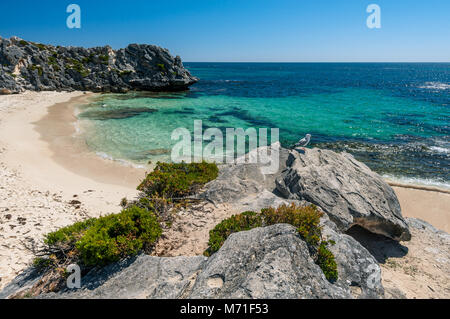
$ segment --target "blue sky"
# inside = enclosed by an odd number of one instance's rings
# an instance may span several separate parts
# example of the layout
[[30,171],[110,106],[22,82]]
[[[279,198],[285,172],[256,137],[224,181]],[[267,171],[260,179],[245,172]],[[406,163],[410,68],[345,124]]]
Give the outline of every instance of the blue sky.
[[[160,45],[181,56],[184,61],[251,61],[328,62],[401,61],[410,62],[433,61],[450,62],[450,0],[228,0],[174,0],[168,1],[156,0],[131,0],[127,1],[81,0],[15,0],[2,1],[0,15],[0,36],[5,37],[16,35],[27,40],[58,45],[89,46],[111,45],[114,49],[123,47],[130,43],[148,43]],[[82,29],[68,29],[66,25],[66,7],[73,2],[81,7]],[[369,29],[366,25],[366,7],[373,2],[381,7],[381,29]]]

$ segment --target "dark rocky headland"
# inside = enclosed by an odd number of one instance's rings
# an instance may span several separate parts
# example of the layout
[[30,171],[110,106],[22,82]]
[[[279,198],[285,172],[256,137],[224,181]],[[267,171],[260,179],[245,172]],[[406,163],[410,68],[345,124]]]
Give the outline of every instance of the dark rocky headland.
[[154,45],[140,44],[131,44],[124,49],[114,50],[108,46],[92,48],[52,46],[28,41],[15,37],[4,39],[0,37],[0,94],[10,94],[22,92],[26,90],[41,91],[68,91],[79,90],[97,92],[105,92],[124,93],[131,90],[150,91],[175,91],[186,90],[191,85],[199,81],[185,69],[179,56],[173,57],[168,50]]

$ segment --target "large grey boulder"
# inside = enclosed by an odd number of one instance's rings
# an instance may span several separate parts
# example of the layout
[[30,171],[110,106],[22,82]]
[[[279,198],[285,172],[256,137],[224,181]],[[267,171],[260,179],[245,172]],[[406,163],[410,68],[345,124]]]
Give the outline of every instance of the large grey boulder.
[[[82,288],[78,290],[66,290],[56,293],[42,294],[39,298],[158,298],[336,298],[378,298],[383,296],[383,289],[380,281],[375,281],[372,286],[366,284],[367,279],[366,268],[380,269],[371,255],[352,238],[338,233],[330,228],[329,233],[337,243],[333,249],[341,255],[336,255],[340,277],[334,284],[327,281],[320,267],[314,263],[306,244],[299,236],[295,226],[280,224],[232,234],[218,252],[208,258],[200,256],[194,257],[156,257],[143,255],[114,264],[101,269],[92,271],[82,279]],[[6,298],[35,283],[37,278],[28,276],[20,276],[0,293],[0,298]],[[353,287],[359,287],[359,293],[353,293]],[[334,227],[329,220],[330,225],[324,224],[324,228]]]
[[298,233],[294,227],[289,225],[275,225],[264,228],[259,228],[249,231],[232,234],[220,250],[209,259],[203,270],[199,275],[190,295],[194,298],[235,298],[240,299],[244,298],[259,299],[275,298],[279,299],[306,298],[351,298],[349,291],[327,281],[322,271],[310,256],[306,243],[298,237]]
[[[200,273],[189,296],[195,298],[295,298],[382,298],[384,294],[380,276],[374,276],[375,280],[371,281],[369,272],[380,274],[380,268],[370,253],[355,240],[349,236],[340,234],[332,229],[329,225],[324,225],[330,238],[335,240],[337,244],[330,248],[341,255],[336,255],[336,261],[338,265],[339,279],[334,284],[327,281],[320,267],[315,264],[309,253],[307,245],[298,235],[296,228],[290,225],[282,224],[236,233],[231,235],[220,250],[209,259]],[[359,288],[353,293],[354,287]]]
[[108,46],[92,48],[52,46],[26,41],[16,37],[9,39],[0,38],[0,90],[3,94],[10,93],[17,93],[27,90],[84,90],[98,92],[125,92],[131,90],[158,91],[171,91],[184,90],[199,80],[183,67],[180,57],[173,57],[168,50],[154,45],[132,44],[123,49],[115,50]]
[[380,234],[396,240],[410,240],[411,236],[408,226],[402,216],[399,202],[392,188],[376,173],[347,153],[336,153],[331,150],[313,149],[308,149],[304,152],[292,151],[289,156],[287,167],[277,179],[276,188],[285,198],[303,200],[313,203],[322,208],[328,215],[332,221],[336,223],[340,230],[345,232],[354,225],[359,225],[374,233]]

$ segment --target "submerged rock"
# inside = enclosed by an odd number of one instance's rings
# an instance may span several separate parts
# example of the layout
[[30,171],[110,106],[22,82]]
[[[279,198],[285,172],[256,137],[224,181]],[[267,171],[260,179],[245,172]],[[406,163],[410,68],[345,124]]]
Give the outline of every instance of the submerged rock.
[[25,90],[41,91],[46,90],[83,90],[97,92],[117,92],[122,93],[131,90],[154,91],[176,91],[185,90],[191,85],[197,82],[197,78],[192,76],[184,67],[179,56],[173,57],[168,50],[154,45],[138,44],[131,44],[124,49],[114,50],[110,46],[92,48],[52,46],[26,41],[16,37],[9,39],[0,38],[0,90],[4,93],[19,93]]
[[134,117],[142,114],[158,112],[156,111],[158,110],[144,107],[135,107],[137,108],[130,107],[119,109],[114,109],[94,110],[83,112],[78,116],[82,118],[87,118],[93,120],[103,120],[118,119],[122,119]]

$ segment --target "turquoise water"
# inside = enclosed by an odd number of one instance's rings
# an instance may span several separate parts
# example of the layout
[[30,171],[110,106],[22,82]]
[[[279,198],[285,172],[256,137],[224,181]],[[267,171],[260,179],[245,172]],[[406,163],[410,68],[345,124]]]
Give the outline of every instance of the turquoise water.
[[312,146],[348,151],[379,173],[395,179],[448,187],[450,183],[450,64],[335,64],[239,63],[186,63],[191,72],[202,79],[189,92],[175,93],[131,93],[123,95],[105,94],[88,105],[82,106],[79,116],[82,136],[92,150],[105,157],[143,164],[151,160],[170,160],[171,147],[177,142],[170,139],[172,131],[179,127],[184,127],[193,132],[193,120],[203,120],[203,128],[217,127],[223,130],[228,127],[279,128],[281,145],[290,146],[307,133],[313,134]]

